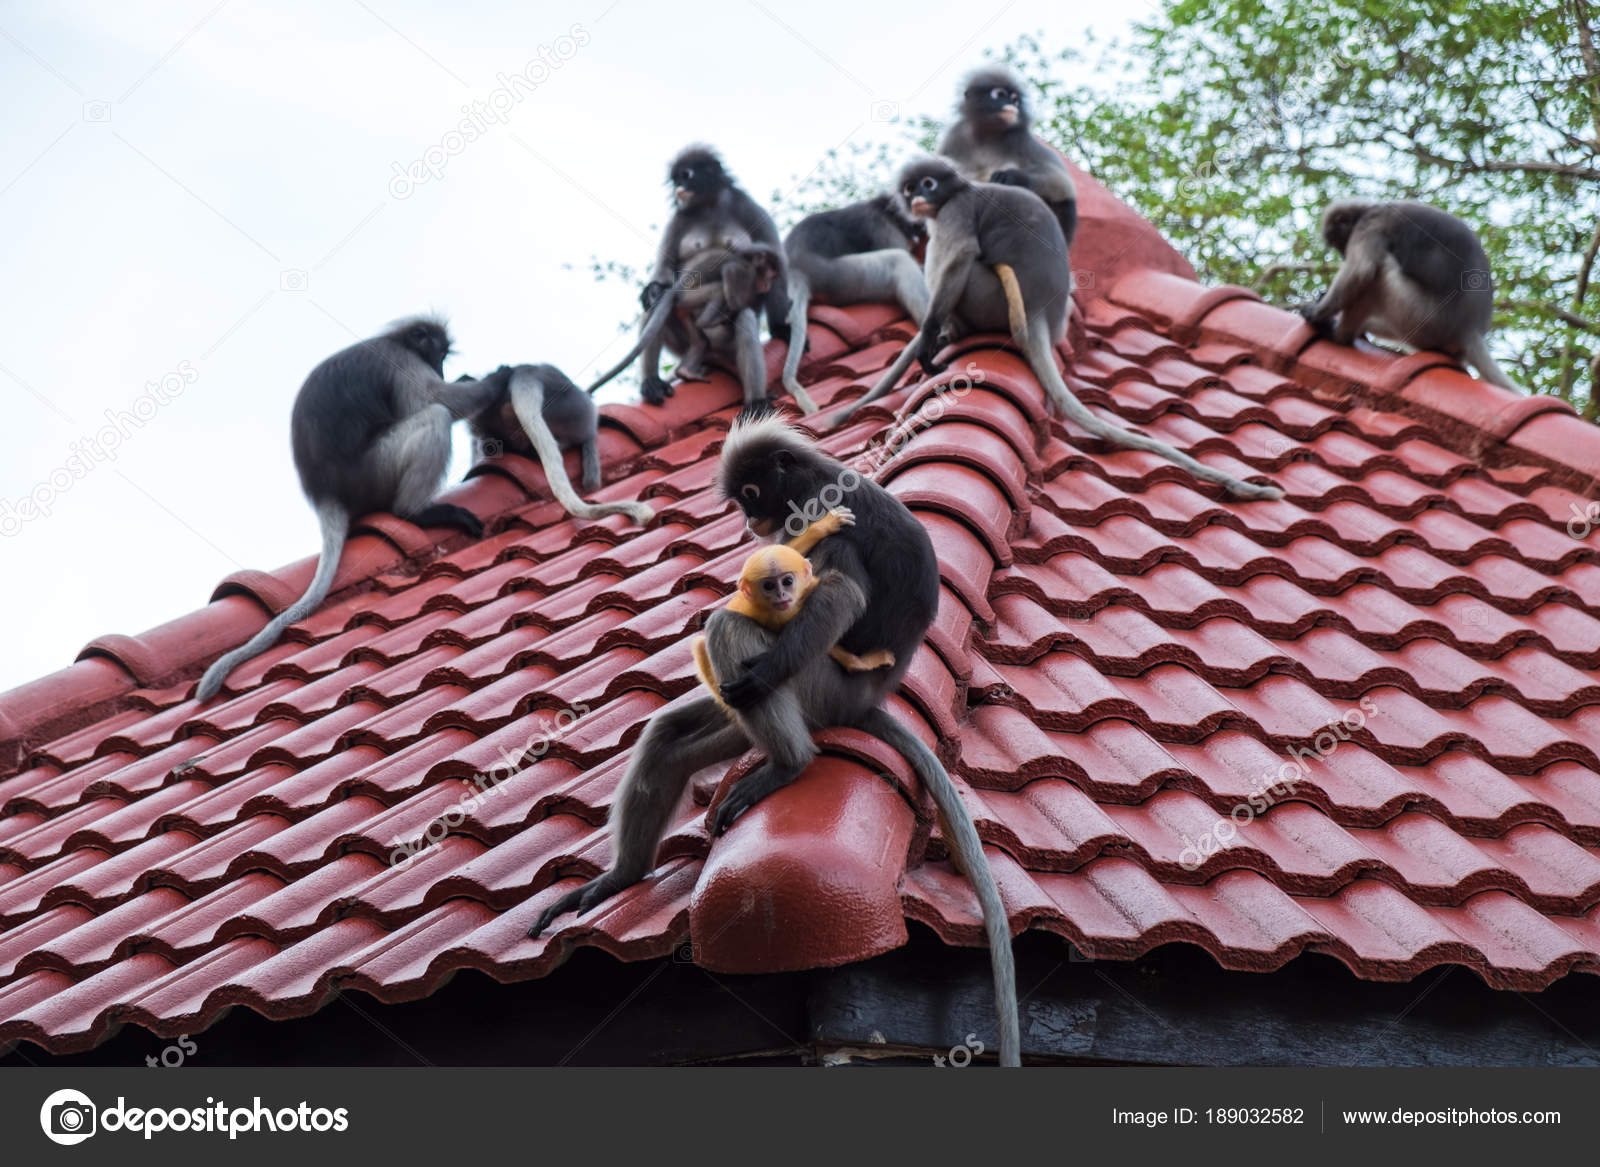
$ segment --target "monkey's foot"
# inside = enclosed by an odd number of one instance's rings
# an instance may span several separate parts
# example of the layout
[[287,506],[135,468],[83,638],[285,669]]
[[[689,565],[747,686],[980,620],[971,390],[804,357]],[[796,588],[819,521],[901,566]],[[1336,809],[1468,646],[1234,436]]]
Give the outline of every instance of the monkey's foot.
[[665,399],[674,395],[674,389],[669,383],[657,377],[645,379],[641,384],[640,391],[642,399],[648,404],[658,406],[664,403]]
[[803,414],[808,416],[816,413],[819,408],[815,401],[803,387],[796,383],[791,387],[791,394],[796,404],[801,410]]
[[786,779],[772,769],[770,764],[765,764],[738,781],[728,792],[713,816],[712,827],[712,836],[720,836],[728,830],[739,816],[764,798],[792,782],[793,778]]
[[419,527],[448,526],[458,527],[474,538],[480,538],[484,531],[483,522],[471,511],[458,505],[443,503],[433,503],[414,515],[408,516],[409,520]]
[[569,911],[576,910],[580,915],[612,896],[632,882],[613,870],[609,870],[579,887],[563,895],[543,911],[527,933],[530,938],[537,938],[554,919]]

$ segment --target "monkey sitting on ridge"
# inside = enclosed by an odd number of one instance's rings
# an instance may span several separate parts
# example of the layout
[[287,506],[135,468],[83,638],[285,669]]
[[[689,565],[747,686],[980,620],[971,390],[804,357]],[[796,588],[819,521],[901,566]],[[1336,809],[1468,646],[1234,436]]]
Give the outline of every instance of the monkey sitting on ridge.
[[352,519],[370,512],[389,511],[420,526],[453,525],[476,537],[482,534],[482,522],[466,508],[433,500],[449,466],[451,425],[457,420],[477,413],[505,391],[506,376],[499,372],[480,382],[446,382],[442,365],[452,346],[444,322],[427,316],[398,321],[383,333],[350,346],[325,359],[311,371],[294,400],[290,427],[293,460],[304,492],[317,514],[323,543],[314,576],[305,593],[242,646],[220,657],[206,669],[194,696],[203,702],[218,693],[231,669],[269,648],[288,626],[312,614],[331,590]]
[[[789,542],[760,548],[747,559],[740,574],[737,593],[727,602],[726,610],[750,619],[773,633],[781,630],[798,612],[818,581],[806,555],[818,542],[845,526],[854,524],[854,512],[841,506],[813,522],[798,536]],[[895,654],[885,649],[873,651],[861,657],[836,644],[827,651],[832,658],[848,671],[865,672],[894,666]],[[692,646],[698,675],[719,704],[732,715],[720,696],[720,682],[711,663],[704,636],[697,636]]]
[[1325,338],[1351,345],[1364,331],[1414,348],[1439,351],[1469,362],[1485,381],[1518,392],[1527,392],[1499,369],[1484,341],[1493,321],[1493,282],[1485,252],[1475,232],[1459,218],[1426,204],[1405,201],[1378,203],[1342,200],[1326,207],[1321,230],[1327,244],[1344,258],[1331,286],[1318,302],[1300,309],[1301,316]]

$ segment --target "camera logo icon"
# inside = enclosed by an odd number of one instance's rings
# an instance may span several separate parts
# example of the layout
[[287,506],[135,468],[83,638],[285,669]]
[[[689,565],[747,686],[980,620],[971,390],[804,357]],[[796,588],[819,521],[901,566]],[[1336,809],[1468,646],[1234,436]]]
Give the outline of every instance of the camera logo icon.
[[111,121],[112,115],[112,106],[110,102],[99,100],[94,100],[83,103],[82,113],[83,121],[93,123],[103,123]]
[[891,100],[875,100],[870,104],[869,115],[871,120],[877,122],[891,122],[899,115],[899,103]]
[[285,269],[280,274],[280,291],[292,293],[301,293],[307,290],[309,281],[308,274],[304,269]]
[[44,1135],[59,1145],[76,1145],[95,1134],[97,1126],[97,1109],[91,1099],[80,1091],[62,1088],[47,1096],[40,1110],[40,1120]]
[[1483,269],[1465,269],[1462,274],[1461,280],[1462,290],[1466,291],[1483,290],[1492,290],[1493,282],[1490,272]]

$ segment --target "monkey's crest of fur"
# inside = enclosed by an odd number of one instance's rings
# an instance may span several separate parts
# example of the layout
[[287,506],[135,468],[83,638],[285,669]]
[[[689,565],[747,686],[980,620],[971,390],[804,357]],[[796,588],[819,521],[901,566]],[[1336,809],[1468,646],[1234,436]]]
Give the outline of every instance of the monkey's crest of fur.
[[1019,75],[1007,66],[996,64],[980,66],[967,74],[962,85],[962,96],[974,90],[985,90],[996,87],[1004,87],[1012,90],[1020,95],[1024,93],[1024,87]]
[[943,187],[952,192],[968,184],[949,160],[936,156],[926,156],[912,159],[903,166],[898,176],[896,185],[903,199],[906,186],[913,186],[924,177],[934,177]]
[[438,314],[421,314],[398,319],[388,325],[383,335],[391,338],[417,354],[439,371],[445,358],[453,352],[453,340],[449,332],[446,320]]
[[753,468],[771,464],[780,451],[789,454],[796,461],[826,464],[832,460],[819,450],[800,432],[792,427],[779,414],[769,414],[763,417],[735,422],[723,444],[719,468],[719,488],[725,498],[735,498],[741,484],[747,481]]
[[734,181],[716,149],[705,143],[692,143],[685,147],[669,162],[667,183],[671,185],[674,181],[673,177],[682,166],[708,167],[713,167],[727,178],[730,183]]

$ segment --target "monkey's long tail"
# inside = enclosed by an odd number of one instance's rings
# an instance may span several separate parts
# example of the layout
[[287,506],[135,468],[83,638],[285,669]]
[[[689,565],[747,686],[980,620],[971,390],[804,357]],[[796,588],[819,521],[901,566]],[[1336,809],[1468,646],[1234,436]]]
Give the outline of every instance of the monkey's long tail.
[[920,331],[906,345],[895,361],[869,392],[849,405],[831,414],[826,420],[826,425],[831,428],[836,427],[847,421],[858,410],[894,390],[896,384],[910,366],[917,355],[921,342]]
[[1510,379],[1500,367],[1489,352],[1484,338],[1476,336],[1469,339],[1463,346],[1463,355],[1485,381],[1518,393],[1527,394],[1528,390]]
[[788,290],[790,301],[788,320],[790,338],[781,377],[782,383],[805,415],[816,413],[818,407],[798,379],[798,369],[805,347],[808,309],[811,297],[811,287],[808,278],[800,272],[791,270],[789,274]]
[[254,657],[274,644],[286,627],[310,615],[326,597],[332,586],[348,531],[350,517],[343,507],[333,501],[317,504],[316,510],[322,534],[322,547],[315,573],[305,593],[293,604],[280,613],[244,645],[226,654],[211,664],[204,673],[196,690],[196,699],[207,701],[218,692],[228,674],[238,665]]
[[1066,385],[1056,367],[1053,352],[1047,338],[1048,331],[1042,317],[1036,317],[1015,341],[1023,348],[1036,375],[1053,401],[1065,416],[1095,436],[1119,446],[1154,453],[1184,468],[1200,479],[1219,484],[1233,496],[1243,499],[1277,499],[1283,496],[1282,490],[1275,486],[1249,483],[1204,464],[1164,442],[1105,422],[1083,405]]
[[523,429],[533,444],[554,496],[567,512],[579,518],[592,521],[613,514],[624,514],[641,525],[646,525],[655,517],[652,508],[640,502],[589,503],[580,498],[573,489],[566,473],[561,450],[543,416],[544,387],[537,373],[530,368],[520,367],[512,371],[508,391],[513,409]]
[[1000,1065],[1020,1066],[1020,1035],[1015,968],[1009,923],[998,888],[974,824],[941,762],[925,743],[882,708],[874,708],[857,723],[859,727],[902,753],[930,794],[951,830],[948,841],[973,885],[981,910],[991,955],[999,1033]]
[[1019,283],[1012,266],[1002,263],[995,263],[993,268],[1002,285],[1006,300],[1010,325],[1014,337],[1025,334],[1028,326],[1026,312]]
[[592,396],[595,392],[617,376],[635,360],[648,342],[663,329],[675,306],[679,295],[692,277],[698,273],[691,269],[680,275],[669,290],[660,297],[647,315],[637,342],[624,358],[587,388],[586,392]]

